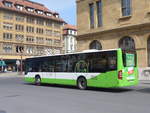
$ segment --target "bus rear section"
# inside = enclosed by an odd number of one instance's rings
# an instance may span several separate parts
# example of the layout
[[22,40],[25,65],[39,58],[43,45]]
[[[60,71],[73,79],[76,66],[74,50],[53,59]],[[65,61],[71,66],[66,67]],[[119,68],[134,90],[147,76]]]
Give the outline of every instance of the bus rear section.
[[138,84],[138,74],[137,59],[137,55],[135,51],[118,51],[118,57],[119,55],[118,60],[118,86],[121,87],[130,86],[134,86]]

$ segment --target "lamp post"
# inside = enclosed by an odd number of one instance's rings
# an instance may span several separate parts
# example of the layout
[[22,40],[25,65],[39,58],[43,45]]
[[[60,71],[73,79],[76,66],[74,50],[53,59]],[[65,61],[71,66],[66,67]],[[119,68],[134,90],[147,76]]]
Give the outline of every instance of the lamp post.
[[23,44],[23,40],[21,40],[21,46],[19,48],[21,60],[20,65],[20,75],[24,74],[23,73],[23,55],[24,49]]
[[22,59],[23,55],[23,52],[22,51],[20,52],[21,54],[20,53],[21,58],[20,69],[21,67],[20,71],[20,75],[24,74],[23,73],[23,57]]

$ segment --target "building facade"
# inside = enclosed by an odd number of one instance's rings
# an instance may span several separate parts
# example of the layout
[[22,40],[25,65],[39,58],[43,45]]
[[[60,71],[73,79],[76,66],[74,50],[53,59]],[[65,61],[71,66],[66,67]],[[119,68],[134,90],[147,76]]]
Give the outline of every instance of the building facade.
[[136,50],[137,52],[138,59],[138,63],[139,67],[149,67],[150,65],[150,1],[148,0],[77,0],[77,24],[78,34],[77,38],[78,46],[78,51],[81,51],[87,49],[109,49],[118,48]]
[[63,48],[64,52],[65,53],[72,53],[76,52],[77,47],[77,43],[76,39],[77,31],[76,27],[72,25],[66,24],[65,26],[64,24],[63,33],[63,39],[64,47],[63,45],[64,49]]
[[58,13],[56,12],[51,11],[42,4],[34,2],[27,0],[1,0],[0,3],[0,59],[5,61],[8,66],[11,66],[8,68],[12,69],[12,68],[15,64],[16,60],[20,60],[21,55],[23,59],[33,56],[49,55],[54,54],[60,54],[62,50],[62,43],[63,25],[64,21],[60,18]]

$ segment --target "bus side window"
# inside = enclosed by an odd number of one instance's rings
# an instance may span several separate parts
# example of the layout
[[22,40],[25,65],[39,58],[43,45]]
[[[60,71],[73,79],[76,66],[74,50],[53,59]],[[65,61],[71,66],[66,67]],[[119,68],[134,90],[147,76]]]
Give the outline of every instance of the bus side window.
[[55,72],[67,72],[67,60],[65,56],[62,56],[60,60],[55,60]]
[[109,56],[108,59],[108,68],[111,70],[116,70],[117,68],[117,58],[114,56]]
[[75,72],[76,70],[75,71],[76,65],[76,64],[78,61],[78,56],[76,55],[70,55],[68,59],[68,68],[67,66],[68,72]]
[[31,63],[32,65],[32,72],[39,72],[39,62],[37,62],[36,60]]
[[94,54],[93,57],[92,55],[90,60],[89,58],[90,62],[90,72],[106,72],[108,67],[108,65],[107,56],[105,54],[98,53]]
[[88,66],[89,68],[87,61],[81,60],[82,61],[78,61],[76,64],[75,68],[75,72],[79,72],[86,73],[88,72]]
[[29,67],[29,70],[27,71],[32,72],[32,67]]
[[107,68],[107,60],[105,59],[94,59],[92,62],[92,71],[95,72],[105,72]]
[[[38,63],[40,64],[37,65],[38,69],[38,72],[53,72],[54,70],[54,64],[53,60],[43,59],[44,60],[40,60]],[[53,69],[52,70],[52,68],[53,68]]]

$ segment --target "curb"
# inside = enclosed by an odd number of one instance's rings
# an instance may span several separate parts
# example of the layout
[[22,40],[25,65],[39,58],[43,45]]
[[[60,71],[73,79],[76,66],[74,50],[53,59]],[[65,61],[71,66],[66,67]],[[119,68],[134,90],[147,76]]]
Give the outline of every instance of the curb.
[[0,74],[0,78],[24,78],[24,76],[1,76]]
[[12,72],[7,72],[9,73],[5,72],[7,73],[0,73],[0,78],[10,78],[8,77],[13,78],[18,77],[16,78],[20,77],[18,78],[23,78],[25,76],[23,75],[18,74],[20,73]]

